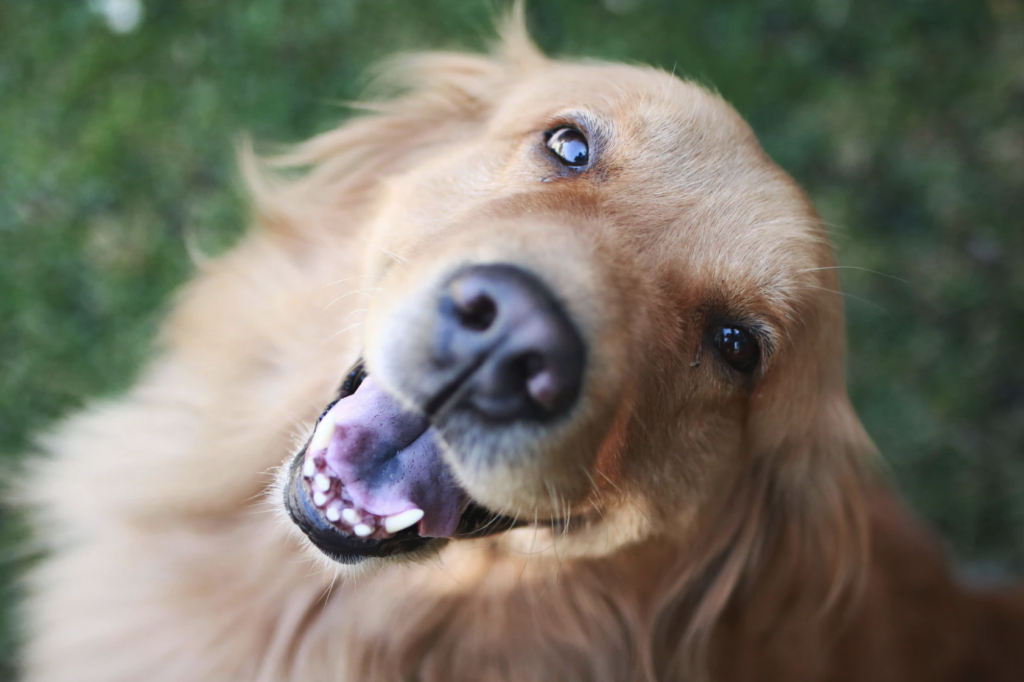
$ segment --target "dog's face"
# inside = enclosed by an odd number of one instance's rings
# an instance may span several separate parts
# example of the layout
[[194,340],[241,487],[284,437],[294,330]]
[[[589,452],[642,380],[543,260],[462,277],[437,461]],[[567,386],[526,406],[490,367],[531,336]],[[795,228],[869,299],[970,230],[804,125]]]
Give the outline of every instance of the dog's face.
[[842,373],[842,311],[831,249],[819,220],[800,189],[766,157],[745,122],[718,96],[659,71],[624,66],[567,64],[538,58],[496,86],[457,121],[433,122],[444,134],[410,152],[376,185],[373,217],[359,243],[366,247],[364,274],[374,291],[362,331],[362,364],[290,468],[286,493],[290,515],[320,548],[339,561],[413,553],[441,538],[476,536],[522,524],[551,526],[583,552],[603,552],[662,532],[684,538],[720,506],[746,473],[770,460],[782,479],[813,468],[835,454],[829,436],[856,422],[847,405]]

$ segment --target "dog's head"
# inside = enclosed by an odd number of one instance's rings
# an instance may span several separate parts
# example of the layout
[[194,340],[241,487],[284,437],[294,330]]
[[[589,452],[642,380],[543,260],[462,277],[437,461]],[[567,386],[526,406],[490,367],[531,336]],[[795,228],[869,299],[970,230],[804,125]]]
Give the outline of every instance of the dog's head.
[[819,218],[798,186],[765,155],[746,123],[719,96],[656,69],[548,60],[514,32],[497,58],[425,55],[401,63],[412,91],[298,150],[291,162],[314,167],[307,176],[263,203],[281,224],[318,210],[328,249],[340,231],[362,230],[345,243],[364,252],[358,288],[371,297],[361,332],[361,361],[287,470],[286,503],[290,515],[320,549],[340,562],[413,553],[453,538],[478,536],[522,524],[554,527],[570,552],[604,553],[652,536],[735,547],[750,524],[790,518],[806,544],[827,554],[861,532],[850,506],[861,456],[872,449],[847,401],[843,372],[843,316],[832,249]]

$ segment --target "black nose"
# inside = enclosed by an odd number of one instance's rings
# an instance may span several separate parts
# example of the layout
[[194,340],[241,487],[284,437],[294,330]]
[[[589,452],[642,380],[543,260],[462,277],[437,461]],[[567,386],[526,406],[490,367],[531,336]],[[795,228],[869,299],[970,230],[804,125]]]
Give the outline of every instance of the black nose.
[[578,398],[585,364],[585,346],[578,331],[549,289],[533,275],[513,265],[493,264],[469,267],[452,279],[441,297],[434,352],[437,369],[452,377],[445,389],[431,402],[430,410],[447,409],[448,405],[471,408],[485,417],[497,421],[551,418],[568,410]]

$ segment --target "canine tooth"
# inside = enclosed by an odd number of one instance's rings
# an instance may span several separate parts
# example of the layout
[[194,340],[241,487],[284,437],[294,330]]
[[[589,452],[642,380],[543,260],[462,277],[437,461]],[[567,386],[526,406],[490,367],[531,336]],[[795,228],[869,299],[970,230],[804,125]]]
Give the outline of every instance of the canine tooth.
[[353,531],[357,536],[361,537],[365,537],[369,535],[373,532],[372,528],[365,524],[360,523],[354,526]]
[[397,514],[386,517],[384,521],[384,528],[389,533],[396,533],[417,523],[423,518],[424,514],[423,510],[415,508]]
[[325,416],[316,427],[315,431],[308,448],[311,452],[326,449],[335,432],[336,424],[329,416]]
[[361,517],[354,509],[346,508],[341,511],[341,517],[348,523],[354,525],[360,523]]
[[312,459],[307,459],[303,466],[302,473],[304,477],[308,479],[313,477],[316,472],[316,465]]
[[314,504],[319,507],[321,507],[325,505],[327,501],[327,497],[324,493],[319,491],[315,491],[313,497]]
[[340,512],[336,506],[331,506],[326,509],[325,515],[328,520],[332,522],[338,522],[340,519]]
[[314,477],[314,483],[317,488],[321,491],[325,493],[330,489],[331,484],[330,480],[326,475],[321,473],[317,473]]

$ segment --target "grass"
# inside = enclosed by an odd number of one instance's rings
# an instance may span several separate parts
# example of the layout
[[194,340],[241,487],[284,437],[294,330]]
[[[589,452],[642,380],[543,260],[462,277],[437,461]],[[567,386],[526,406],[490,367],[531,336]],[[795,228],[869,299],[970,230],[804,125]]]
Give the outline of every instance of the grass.
[[[543,1],[530,6],[530,25],[540,45],[550,53],[652,63],[715,87],[750,121],[769,153],[807,188],[838,241],[848,305],[851,390],[855,403],[913,506],[930,519],[959,554],[977,564],[1024,572],[1024,224],[1024,6],[1014,0],[790,1],[655,0]],[[169,296],[189,275],[188,240],[214,253],[229,246],[245,228],[246,209],[233,164],[233,141],[244,130],[265,141],[296,141],[334,125],[345,115],[338,103],[359,96],[367,66],[395,50],[428,47],[484,47],[496,6],[475,0],[335,0],[328,2],[157,0],[145,2],[145,17],[135,32],[115,35],[86,4],[49,1],[0,3],[0,464],[11,464],[31,449],[32,435],[90,399],[118,394],[136,375]],[[14,675],[17,546],[25,531],[8,513],[0,517],[0,680]]]

